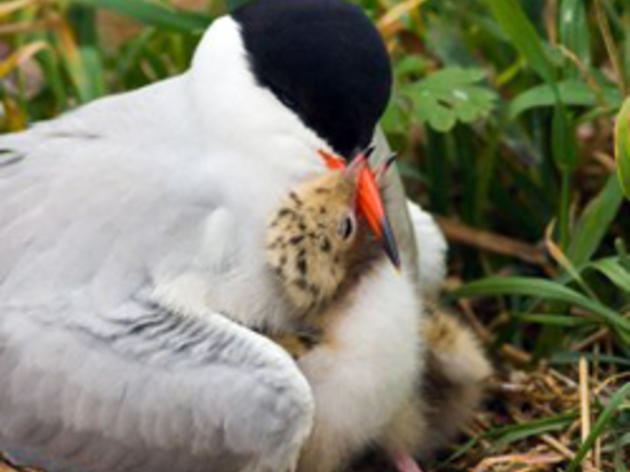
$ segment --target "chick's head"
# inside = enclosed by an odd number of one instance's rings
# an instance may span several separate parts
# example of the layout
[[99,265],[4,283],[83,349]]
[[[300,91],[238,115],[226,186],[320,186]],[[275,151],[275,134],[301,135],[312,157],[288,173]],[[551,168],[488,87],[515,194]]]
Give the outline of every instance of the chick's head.
[[290,302],[299,310],[308,310],[334,297],[363,253],[373,247],[378,251],[378,244],[375,239],[365,228],[366,224],[357,211],[357,178],[337,169],[304,183],[292,190],[273,214],[267,230],[267,250],[268,262],[279,278]]

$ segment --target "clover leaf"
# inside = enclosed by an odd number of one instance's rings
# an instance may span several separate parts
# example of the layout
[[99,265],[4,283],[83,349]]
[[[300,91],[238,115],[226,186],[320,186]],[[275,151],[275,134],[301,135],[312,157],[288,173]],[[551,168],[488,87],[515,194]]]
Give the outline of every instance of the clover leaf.
[[419,81],[402,85],[399,93],[411,100],[413,107],[413,112],[421,122],[426,122],[437,131],[446,132],[453,128],[458,120],[465,123],[469,123],[486,116],[492,111],[497,96],[495,92],[485,86],[477,84],[485,77],[485,73],[482,69],[473,68],[447,67]]

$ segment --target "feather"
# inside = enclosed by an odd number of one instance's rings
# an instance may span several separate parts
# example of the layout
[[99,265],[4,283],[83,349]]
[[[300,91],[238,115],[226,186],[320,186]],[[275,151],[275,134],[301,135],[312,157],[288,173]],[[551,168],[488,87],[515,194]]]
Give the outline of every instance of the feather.
[[[284,172],[253,160],[252,173],[241,173],[238,159],[250,159],[251,155],[208,148],[196,117],[200,112],[188,98],[190,73],[129,93],[100,100],[52,121],[39,124],[24,133],[0,137],[0,163],[0,370],[5,388],[0,389],[0,448],[51,470],[208,470],[284,471],[294,468],[300,446],[310,430],[313,403],[309,386],[290,358],[277,346],[230,320],[251,324],[281,321],[280,307],[263,282],[264,254],[259,249],[267,209],[275,197],[267,188],[309,168],[308,159]],[[234,218],[246,208],[249,219]]]
[[291,360],[274,344],[216,313],[207,313],[203,318],[172,312],[155,304],[136,302],[125,306],[125,316],[97,316],[98,323],[92,318],[69,313],[66,306],[54,313],[50,307],[4,305],[0,322],[0,372],[4,386],[0,391],[0,446],[22,461],[56,470],[134,471],[209,470],[230,472],[245,467],[258,471],[289,470],[295,462],[302,443],[310,432],[313,410],[310,388]]

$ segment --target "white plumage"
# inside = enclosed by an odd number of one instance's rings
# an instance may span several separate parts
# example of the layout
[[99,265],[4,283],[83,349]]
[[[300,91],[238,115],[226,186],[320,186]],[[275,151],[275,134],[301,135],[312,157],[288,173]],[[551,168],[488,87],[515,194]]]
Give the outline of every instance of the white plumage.
[[428,298],[435,299],[443,287],[447,267],[446,262],[447,244],[442,232],[431,215],[426,212],[416,203],[408,201],[407,205],[415,238],[417,248],[420,286],[423,294]]
[[[0,448],[23,460],[45,466],[48,470],[143,471],[283,472],[294,469],[300,449],[314,424],[328,433],[320,446],[344,458],[380,434],[387,422],[410,393],[420,365],[417,317],[422,309],[415,294],[415,282],[408,274],[398,278],[388,265],[358,288],[364,296],[348,305],[348,313],[334,332],[340,343],[337,351],[315,350],[297,366],[279,347],[246,328],[283,325],[285,315],[267,271],[263,247],[265,220],[280,194],[294,183],[323,168],[316,151],[331,148],[278,101],[269,90],[258,85],[249,71],[237,23],[227,16],[215,22],[202,40],[189,73],[130,93],[104,99],[23,133],[0,137],[0,376]],[[420,210],[412,210],[423,249],[430,239],[442,254],[443,241]],[[419,258],[426,283],[436,285],[442,258]]]

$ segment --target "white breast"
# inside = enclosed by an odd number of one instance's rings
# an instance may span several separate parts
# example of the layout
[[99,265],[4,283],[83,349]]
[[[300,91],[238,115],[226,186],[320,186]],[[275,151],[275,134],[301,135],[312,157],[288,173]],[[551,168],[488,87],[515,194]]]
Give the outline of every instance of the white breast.
[[[410,279],[406,274],[398,275],[390,264],[382,263],[365,278],[352,296],[353,302],[342,312],[330,332],[332,340],[316,348],[300,360],[300,366],[312,387],[316,405],[315,432],[305,453],[301,470],[326,471],[336,467],[335,461],[340,461],[378,437],[383,428],[410,395],[421,366],[421,349],[418,321],[422,308]],[[331,461],[320,459],[327,456]]]

